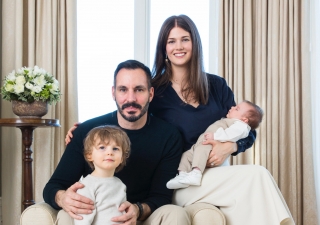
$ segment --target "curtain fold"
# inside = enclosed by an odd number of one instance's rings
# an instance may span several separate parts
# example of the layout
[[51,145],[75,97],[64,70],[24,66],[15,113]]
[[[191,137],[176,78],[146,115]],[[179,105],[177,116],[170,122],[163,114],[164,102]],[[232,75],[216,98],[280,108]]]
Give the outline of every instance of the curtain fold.
[[317,224],[316,205],[312,153],[311,110],[310,91],[310,82],[308,38],[308,14],[306,9],[307,5],[306,1],[295,0],[291,1],[270,0],[266,1],[238,0],[221,0],[220,4],[219,45],[219,74],[226,79],[234,93],[236,102],[246,99],[252,101],[263,108],[265,114],[263,120],[257,131],[258,136],[253,148],[231,160],[233,164],[259,164],[265,166],[273,175],[290,209],[296,224]]
[[[2,0],[2,7],[2,79],[11,71],[20,67],[37,65],[54,75],[59,82],[62,95],[61,101],[54,106],[49,106],[48,114],[42,118],[47,119],[59,119],[61,128],[35,128],[32,147],[34,190],[34,200],[38,202],[43,201],[42,194],[43,188],[53,172],[65,148],[64,137],[68,129],[74,121],[78,121],[78,114],[76,64],[76,0],[48,0],[44,1],[30,0]],[[22,192],[22,152],[21,131],[16,128],[3,127],[1,138],[2,164],[1,172],[2,176],[2,196],[3,224],[19,224],[19,219],[21,212]],[[1,118],[11,118],[15,117],[11,109],[11,102],[1,101]]]

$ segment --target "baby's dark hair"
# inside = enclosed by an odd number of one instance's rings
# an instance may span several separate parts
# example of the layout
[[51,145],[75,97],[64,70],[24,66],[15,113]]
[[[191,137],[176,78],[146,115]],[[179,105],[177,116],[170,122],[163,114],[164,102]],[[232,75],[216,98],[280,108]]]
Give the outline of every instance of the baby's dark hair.
[[260,107],[253,103],[249,101],[246,100],[242,101],[252,106],[252,110],[251,108],[245,115],[246,116],[248,120],[248,124],[251,128],[253,130],[257,128],[261,122],[263,117],[263,111]]
[[122,148],[122,157],[123,159],[119,166],[116,168],[115,172],[117,172],[121,170],[126,164],[126,160],[127,160],[130,154],[130,142],[129,138],[125,132],[120,128],[116,126],[110,125],[104,125],[106,126],[102,126],[96,127],[89,131],[84,141],[84,155],[85,159],[88,163],[91,168],[94,169],[94,165],[93,162],[92,162],[87,159],[87,155],[88,155],[92,154],[93,148],[94,146],[98,145],[97,140],[98,142],[107,144],[111,141],[113,141]]

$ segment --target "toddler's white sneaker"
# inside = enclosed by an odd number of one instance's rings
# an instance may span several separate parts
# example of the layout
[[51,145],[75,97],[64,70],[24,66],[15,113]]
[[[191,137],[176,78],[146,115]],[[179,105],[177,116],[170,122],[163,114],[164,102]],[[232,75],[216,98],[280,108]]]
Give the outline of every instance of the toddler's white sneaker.
[[189,186],[190,185],[180,183],[180,180],[184,178],[188,173],[181,171],[177,176],[169,181],[168,181],[166,185],[168,189],[174,189],[185,188]]
[[185,175],[183,178],[179,180],[180,183],[188,185],[192,185],[199,186],[201,184],[202,174],[200,170],[195,169]]

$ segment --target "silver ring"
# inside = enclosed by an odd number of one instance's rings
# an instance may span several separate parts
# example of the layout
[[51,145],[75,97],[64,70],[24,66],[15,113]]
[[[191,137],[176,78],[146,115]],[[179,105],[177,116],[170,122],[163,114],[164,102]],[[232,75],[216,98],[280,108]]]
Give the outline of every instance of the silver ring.
[[212,168],[214,165],[213,161],[211,164]]

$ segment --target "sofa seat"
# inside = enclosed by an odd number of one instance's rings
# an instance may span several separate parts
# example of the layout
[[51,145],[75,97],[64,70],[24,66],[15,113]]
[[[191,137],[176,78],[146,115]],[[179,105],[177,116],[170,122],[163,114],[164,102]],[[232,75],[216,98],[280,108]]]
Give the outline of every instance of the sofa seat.
[[[190,216],[193,225],[226,225],[226,221],[224,216],[220,210],[216,207],[206,203],[196,203],[185,207],[185,208]],[[47,204],[43,202],[31,206],[24,210],[20,218],[20,225],[54,225],[57,215],[58,211],[54,209]]]

